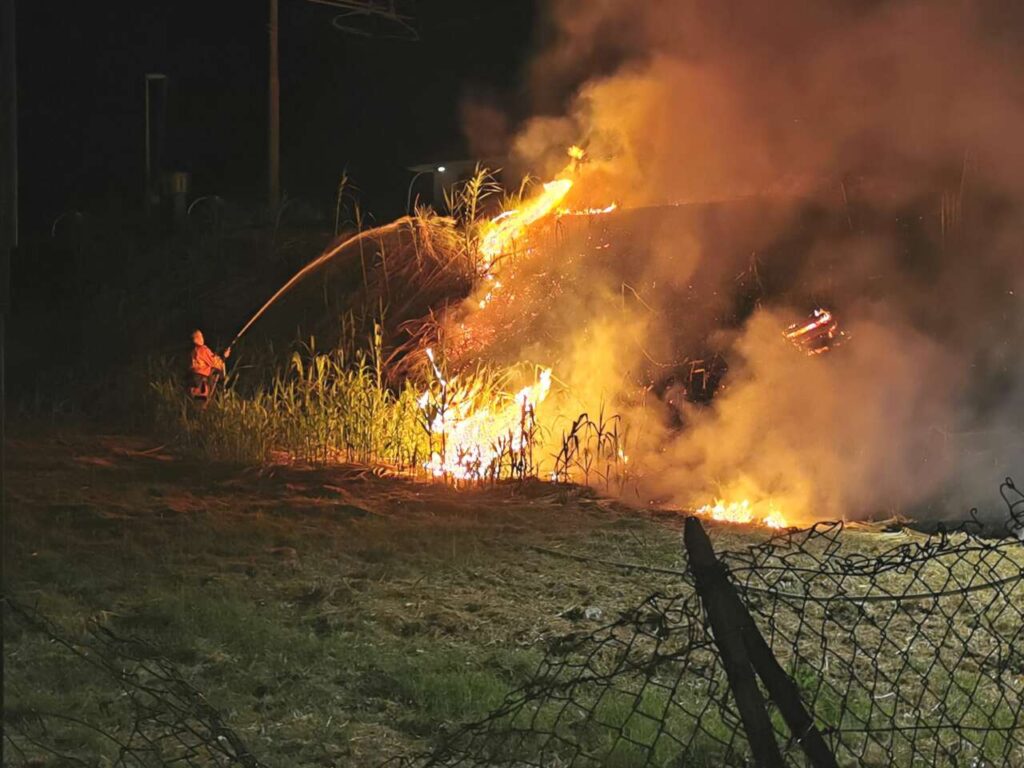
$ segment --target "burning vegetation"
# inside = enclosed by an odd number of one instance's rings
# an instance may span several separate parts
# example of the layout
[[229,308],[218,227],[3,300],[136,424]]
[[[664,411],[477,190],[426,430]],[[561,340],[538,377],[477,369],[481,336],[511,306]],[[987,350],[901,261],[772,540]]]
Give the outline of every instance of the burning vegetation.
[[[537,73],[571,105],[561,117],[529,120],[515,141],[514,154],[525,169],[552,169],[544,183],[525,186],[499,204],[484,171],[451,198],[451,218],[427,210],[343,241],[308,266],[272,299],[257,327],[301,328],[326,348],[343,347],[384,391],[365,412],[396,426],[353,451],[355,424],[324,438],[336,444],[323,455],[354,456],[461,483],[529,476],[598,483],[641,501],[697,510],[714,518],[776,527],[828,517],[936,513],[997,484],[1024,454],[1024,436],[1012,425],[1021,408],[1022,274],[1013,268],[1023,240],[1024,172],[1003,137],[1024,133],[1024,107],[1017,96],[1020,72],[986,49],[994,34],[980,9],[965,22],[941,3],[806,14],[800,3],[784,3],[777,13],[792,24],[763,24],[764,8],[748,2],[739,16],[656,1],[640,10],[625,1],[585,8],[562,1],[550,7],[555,46],[540,58]],[[616,66],[598,78],[576,68],[583,51],[615,50]],[[875,67],[890,72],[893,94],[879,94],[862,73]],[[968,92],[971,103],[951,116],[937,106]],[[278,383],[273,398],[307,385]],[[830,88],[843,81],[850,98],[837,99]],[[907,29],[929,45],[905,44]],[[949,51],[948,61],[933,61],[935,47]],[[794,86],[791,70],[810,80]]]
[[[960,519],[1024,462],[1024,153],[1024,6],[993,12],[1004,0],[546,1],[544,42],[529,76],[535,114],[511,138],[509,174],[539,174],[508,194],[485,168],[451,191],[444,212],[423,208],[382,226],[355,225],[276,290],[235,336],[225,378],[200,405],[184,396],[176,369],[152,371],[160,422],[187,448],[225,463],[277,465],[237,471],[138,443],[18,445],[20,604],[49,603],[75,626],[115,627],[159,639],[188,674],[167,676],[170,707],[188,692],[222,757],[225,722],[198,692],[200,681],[281,764],[379,764],[382,749],[421,746],[431,732],[454,744],[482,724],[507,726],[539,762],[602,762],[666,764],[689,758],[679,734],[700,735],[695,763],[742,763],[732,665],[709,605],[739,615],[761,683],[747,670],[751,692],[815,705],[809,717],[859,765],[896,765],[892,755],[996,760],[1021,744],[1020,547],[942,528],[933,538],[911,530],[894,550],[879,536],[845,532],[847,519],[899,516]],[[100,731],[72,743],[59,728],[90,722],[54,716],[73,676],[54,651],[92,658],[27,621],[13,636],[21,682],[12,712],[28,756],[49,748],[35,730],[53,719],[56,746],[83,755]],[[166,671],[163,658],[111,631],[103,685],[71,685],[82,710],[109,721],[126,707],[124,651]],[[722,553],[679,548],[679,521],[637,507],[684,513],[690,533],[715,520]],[[141,704],[130,714],[166,733],[160,710]],[[521,756],[488,739],[479,763]],[[1017,528],[1023,501],[1009,481],[1001,488]],[[36,665],[53,673],[53,695],[36,696]],[[464,490],[513,481],[512,493]]]
[[540,370],[535,384],[525,387],[509,399],[500,391],[487,398],[478,378],[463,388],[442,374],[431,349],[426,351],[435,379],[435,386],[421,394],[419,401],[431,439],[430,456],[424,467],[432,477],[460,481],[478,481],[506,476],[527,476],[533,473],[533,453],[537,429],[536,408],[548,395],[551,385],[551,369]]

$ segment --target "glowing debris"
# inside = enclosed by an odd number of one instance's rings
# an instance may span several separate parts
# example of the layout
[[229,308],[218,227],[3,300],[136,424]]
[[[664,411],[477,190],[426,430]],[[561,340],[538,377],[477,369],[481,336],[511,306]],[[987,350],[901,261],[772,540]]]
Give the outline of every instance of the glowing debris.
[[802,351],[811,356],[821,354],[841,344],[846,338],[845,333],[838,329],[838,323],[829,309],[819,308],[813,311],[806,322],[791,325],[783,333],[784,337]]
[[607,214],[617,210],[618,206],[614,201],[608,205],[603,207],[594,207],[579,209],[559,209],[557,213],[559,217],[568,216],[590,216]]

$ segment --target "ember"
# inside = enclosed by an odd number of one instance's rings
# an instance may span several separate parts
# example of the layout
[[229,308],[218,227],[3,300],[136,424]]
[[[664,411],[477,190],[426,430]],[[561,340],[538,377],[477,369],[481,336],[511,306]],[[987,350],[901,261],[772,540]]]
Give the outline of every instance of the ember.
[[607,214],[617,210],[618,206],[614,201],[608,205],[602,208],[598,208],[594,207],[575,210],[573,209],[558,209],[558,216],[587,216]]
[[785,338],[807,354],[812,356],[826,352],[842,343],[846,338],[845,333],[838,329],[838,324],[833,315],[828,309],[820,308],[814,310],[806,322],[794,324],[788,327],[784,333]]

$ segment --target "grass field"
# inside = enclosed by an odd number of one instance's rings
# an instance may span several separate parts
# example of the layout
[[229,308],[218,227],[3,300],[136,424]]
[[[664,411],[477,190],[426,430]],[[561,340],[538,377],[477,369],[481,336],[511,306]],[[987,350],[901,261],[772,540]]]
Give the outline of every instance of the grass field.
[[[187,460],[144,439],[71,433],[42,436],[17,428],[8,445],[6,566],[9,592],[76,633],[91,616],[152,641],[227,718],[260,757],[273,765],[372,764],[420,743],[440,727],[488,711],[535,667],[547,641],[575,627],[601,624],[580,618],[580,609],[595,605],[605,617],[674,581],[609,569],[594,571],[578,562],[538,552],[539,547],[678,568],[678,520],[625,509],[579,489],[537,485],[464,492],[376,476],[362,469],[242,468]],[[65,681],[46,677],[45,648],[20,647],[18,637],[7,637],[8,704],[29,693],[69,706]],[[73,694],[83,716],[103,698],[86,686]]]
[[[680,543],[681,517],[604,500],[584,488],[534,483],[467,491],[379,476],[361,467],[236,466],[197,461],[141,437],[33,430],[21,424],[8,441],[6,564],[8,593],[23,604],[34,605],[74,636],[93,618],[119,632],[144,637],[220,710],[257,756],[270,766],[369,765],[426,745],[444,730],[489,711],[532,673],[551,643],[569,632],[595,629],[655,591],[679,592],[678,577],[580,562],[552,552],[680,570],[684,567]],[[6,706],[69,711],[92,722],[109,718],[107,682],[67,668],[53,646],[5,627]],[[716,549],[736,548],[768,534],[725,526],[711,529]],[[890,541],[863,535],[864,552],[892,545]]]

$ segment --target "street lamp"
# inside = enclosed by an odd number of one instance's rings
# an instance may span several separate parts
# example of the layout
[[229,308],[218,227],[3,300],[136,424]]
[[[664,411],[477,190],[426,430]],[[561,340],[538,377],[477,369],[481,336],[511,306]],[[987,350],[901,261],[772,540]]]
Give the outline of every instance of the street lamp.
[[437,173],[441,174],[445,173],[446,169],[445,165],[439,165],[433,168],[426,168],[415,173],[411,180],[408,189],[406,210],[408,214],[410,212],[413,186],[418,177],[426,173]]

